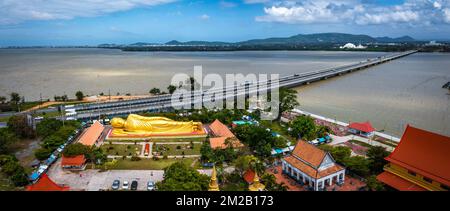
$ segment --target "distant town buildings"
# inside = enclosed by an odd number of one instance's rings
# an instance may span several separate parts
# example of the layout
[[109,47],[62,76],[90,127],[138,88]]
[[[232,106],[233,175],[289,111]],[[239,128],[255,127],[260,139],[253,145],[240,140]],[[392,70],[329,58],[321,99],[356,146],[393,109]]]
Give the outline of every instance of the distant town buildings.
[[389,163],[384,168],[384,172],[377,176],[378,180],[395,189],[402,191],[446,191],[450,190],[450,169],[449,165],[450,161],[450,137],[448,137],[412,127],[408,125],[404,133],[398,146],[386,159]]

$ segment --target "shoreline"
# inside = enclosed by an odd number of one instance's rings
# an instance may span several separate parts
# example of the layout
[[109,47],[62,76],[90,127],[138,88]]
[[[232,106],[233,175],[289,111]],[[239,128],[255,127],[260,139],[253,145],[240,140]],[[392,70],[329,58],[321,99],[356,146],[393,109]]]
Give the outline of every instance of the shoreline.
[[[348,123],[336,120],[322,116],[305,111],[298,109],[293,109],[292,111],[300,114],[307,115],[308,115],[316,119],[318,119],[329,122],[335,124],[345,127],[346,127],[350,124]],[[377,131],[373,133],[376,134],[374,135],[381,137],[398,143],[400,142],[400,138],[384,133],[382,133]]]

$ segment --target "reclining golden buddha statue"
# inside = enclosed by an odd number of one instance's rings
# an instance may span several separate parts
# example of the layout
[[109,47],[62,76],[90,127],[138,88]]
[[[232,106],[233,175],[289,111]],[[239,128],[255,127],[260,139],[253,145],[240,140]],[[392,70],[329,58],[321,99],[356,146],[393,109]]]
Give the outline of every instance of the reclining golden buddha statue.
[[203,132],[202,122],[180,122],[172,120],[168,118],[162,117],[145,117],[134,114],[130,114],[126,120],[119,118],[113,118],[111,122],[113,129],[113,135],[128,135],[126,134],[135,135],[160,135],[165,134],[169,135],[174,134],[187,134],[197,132]]

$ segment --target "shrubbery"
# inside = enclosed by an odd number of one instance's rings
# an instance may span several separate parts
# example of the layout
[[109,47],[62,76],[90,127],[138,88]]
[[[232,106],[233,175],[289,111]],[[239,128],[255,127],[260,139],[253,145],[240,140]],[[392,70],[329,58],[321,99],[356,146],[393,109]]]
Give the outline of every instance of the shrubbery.
[[0,155],[0,163],[1,171],[7,175],[11,180],[14,184],[16,186],[24,186],[28,184],[27,174],[26,174],[25,170],[19,163],[15,157],[8,155]]

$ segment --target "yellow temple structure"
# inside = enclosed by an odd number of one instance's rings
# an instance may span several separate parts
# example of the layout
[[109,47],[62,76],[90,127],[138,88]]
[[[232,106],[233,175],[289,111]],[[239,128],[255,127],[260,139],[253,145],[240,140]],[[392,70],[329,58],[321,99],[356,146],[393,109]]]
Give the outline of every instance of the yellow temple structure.
[[261,183],[260,184],[259,178],[256,171],[255,170],[255,175],[253,181],[254,182],[250,185],[249,186],[249,191],[264,191],[265,189],[265,185]]
[[187,122],[175,121],[171,119],[164,117],[146,117],[134,114],[130,114],[126,119],[120,118],[113,118],[111,122],[112,129],[108,137],[109,139],[120,138],[139,138],[146,139],[144,138],[173,137],[178,137],[182,138],[193,137],[206,137],[206,133],[201,122],[195,122],[191,121]]
[[215,166],[213,166],[213,169],[210,182],[209,186],[208,191],[220,191],[219,188],[219,186],[217,180],[217,174]]

